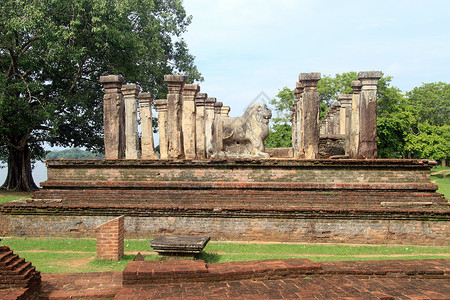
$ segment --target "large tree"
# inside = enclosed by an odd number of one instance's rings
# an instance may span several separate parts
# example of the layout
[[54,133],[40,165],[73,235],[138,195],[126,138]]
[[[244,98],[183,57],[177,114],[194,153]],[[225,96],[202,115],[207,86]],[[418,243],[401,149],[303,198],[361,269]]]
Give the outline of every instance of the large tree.
[[191,19],[185,12],[181,1],[159,0],[1,0],[0,8],[0,158],[8,163],[8,175],[2,187],[11,190],[32,190],[37,188],[31,176],[31,159],[44,157],[43,142],[58,145],[75,147],[80,146],[100,150],[102,146],[102,92],[98,77],[108,74],[122,74],[128,82],[137,83],[145,90],[161,98],[167,91],[162,76],[176,71],[188,75],[191,80],[202,80],[201,76],[193,62],[194,58],[187,50],[187,46],[181,37]]

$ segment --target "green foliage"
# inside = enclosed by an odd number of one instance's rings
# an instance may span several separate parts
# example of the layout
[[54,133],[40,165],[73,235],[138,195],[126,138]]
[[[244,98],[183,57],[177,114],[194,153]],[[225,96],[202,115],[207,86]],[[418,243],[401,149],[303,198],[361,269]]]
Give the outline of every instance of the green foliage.
[[[133,0],[114,1],[110,0],[70,0],[64,1],[46,0],[40,1],[6,0],[0,2],[0,107],[0,159],[5,161],[14,149],[23,152],[30,148],[32,158],[42,158],[46,155],[42,148],[42,142],[46,141],[53,145],[76,147],[84,147],[101,151],[102,145],[102,88],[99,82],[99,76],[109,74],[123,74],[128,82],[138,84],[145,90],[161,98],[168,91],[162,76],[176,71],[190,76],[191,81],[203,79],[194,64],[194,57],[189,54],[186,44],[181,37],[191,20],[182,6],[181,1]],[[25,164],[29,164],[29,158],[25,157]],[[10,159],[10,165],[18,159]],[[20,171],[13,176],[20,176]]]
[[270,130],[269,137],[265,141],[265,147],[272,148],[292,147],[292,140],[291,119],[291,109],[294,98],[294,91],[284,86],[278,93],[275,98],[270,101],[270,104],[274,106],[275,108],[276,117],[272,119],[272,124]]
[[270,148],[281,148],[292,147],[292,132],[291,125],[284,123],[282,124],[275,124],[270,128],[270,132],[269,136],[265,141],[265,147]]
[[416,118],[418,123],[423,123],[427,122],[431,125],[438,126],[450,125],[450,84],[440,82],[436,83],[424,83],[421,87],[416,87],[411,91],[406,94],[410,105],[415,113]]
[[91,151],[84,151],[78,148],[74,148],[70,149],[67,149],[59,151],[53,151],[48,153],[46,157],[46,159],[100,159],[104,158],[104,154],[89,152]]
[[330,75],[324,75],[319,81],[317,87],[317,91],[320,95],[321,103],[325,104],[329,107],[333,102],[337,100],[339,94],[352,94],[353,90],[351,87],[351,82],[357,79],[357,72],[346,72],[348,73],[337,74],[333,77]]
[[405,149],[410,153],[411,157],[418,158],[431,158],[440,161],[450,156],[450,125],[438,126],[430,125],[427,120],[423,123],[418,123],[417,126],[418,133],[411,132],[407,135],[406,139]]

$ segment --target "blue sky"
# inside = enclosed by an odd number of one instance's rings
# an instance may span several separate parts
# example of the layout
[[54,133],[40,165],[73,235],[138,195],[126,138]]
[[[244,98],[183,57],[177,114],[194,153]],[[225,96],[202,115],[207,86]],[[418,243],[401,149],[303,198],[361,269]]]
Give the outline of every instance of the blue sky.
[[450,1],[383,0],[379,1],[272,0],[184,0],[183,4],[188,14],[193,16],[192,22],[184,36],[191,53],[196,57],[196,64],[206,81],[200,83],[201,91],[231,106],[231,116],[241,115],[246,106],[262,92],[273,98],[283,86],[294,88],[300,72],[320,72],[327,75],[352,71],[362,71],[379,70],[393,77],[392,84],[405,92],[425,82],[450,82]]

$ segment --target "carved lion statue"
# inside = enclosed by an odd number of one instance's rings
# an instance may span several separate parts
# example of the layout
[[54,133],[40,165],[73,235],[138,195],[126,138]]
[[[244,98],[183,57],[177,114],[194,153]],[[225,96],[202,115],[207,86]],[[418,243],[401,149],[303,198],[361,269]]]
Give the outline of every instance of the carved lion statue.
[[213,125],[213,150],[212,157],[222,158],[226,157],[243,158],[268,158],[269,154],[265,152],[264,141],[269,135],[269,122],[272,116],[272,112],[265,104],[259,103],[253,103],[248,108],[242,117],[232,117],[222,116],[216,119]]

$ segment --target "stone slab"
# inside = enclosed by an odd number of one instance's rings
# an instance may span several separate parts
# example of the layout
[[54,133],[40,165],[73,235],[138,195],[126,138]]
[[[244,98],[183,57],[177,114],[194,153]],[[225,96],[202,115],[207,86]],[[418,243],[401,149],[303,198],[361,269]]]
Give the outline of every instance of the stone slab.
[[210,240],[210,236],[190,236],[168,235],[160,236],[154,239],[150,242],[150,246],[158,253],[171,254],[199,254]]

